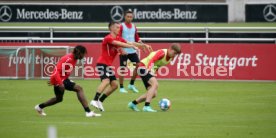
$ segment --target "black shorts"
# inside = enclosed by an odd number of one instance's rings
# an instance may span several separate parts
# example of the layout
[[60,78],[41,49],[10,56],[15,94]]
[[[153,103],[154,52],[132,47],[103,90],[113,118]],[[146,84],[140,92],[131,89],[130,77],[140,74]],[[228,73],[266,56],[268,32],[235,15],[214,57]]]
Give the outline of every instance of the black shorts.
[[76,83],[69,79],[65,79],[63,82],[64,86],[66,90],[73,91],[74,89],[74,85],[75,87]]
[[147,82],[153,77],[155,77],[153,75],[146,71],[146,69],[142,68],[138,68],[138,73],[141,78],[146,89],[148,89],[149,86],[152,86]]
[[[74,86],[77,84],[71,80],[67,78],[67,80],[66,78],[63,82],[64,86],[65,89],[70,91],[74,91]],[[65,91],[60,91],[60,90],[59,86],[54,86],[54,91],[56,96],[63,96],[64,92]]]
[[136,64],[140,62],[139,58],[137,53],[131,53],[133,54],[121,55],[120,56],[120,66],[126,66],[127,64],[127,60],[129,59],[132,63]]
[[96,69],[98,73],[101,80],[101,81],[105,79],[109,79],[111,83],[113,80],[116,80],[115,72],[112,70],[111,66],[108,66],[105,64],[98,63],[96,66]]

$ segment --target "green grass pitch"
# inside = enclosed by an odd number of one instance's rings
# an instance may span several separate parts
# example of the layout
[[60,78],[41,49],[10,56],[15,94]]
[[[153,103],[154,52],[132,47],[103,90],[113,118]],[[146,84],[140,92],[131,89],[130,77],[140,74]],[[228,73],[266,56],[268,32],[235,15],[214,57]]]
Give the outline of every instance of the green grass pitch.
[[[160,85],[157,98],[152,101],[153,108],[159,109],[157,104],[160,99],[165,97],[171,100],[172,104],[172,108],[166,112],[160,111],[156,113],[133,112],[127,109],[127,103],[135,98],[144,92],[144,88],[140,80],[137,81],[137,85],[141,92],[138,94],[131,93],[125,94],[121,94],[117,91],[106,100],[104,104],[106,110],[101,118],[85,118],[83,109],[78,101],[75,93],[71,92],[65,92],[64,101],[61,103],[45,109],[47,117],[40,117],[34,110],[35,105],[46,100],[54,95],[52,88],[46,85],[46,80],[0,80],[0,120],[1,124],[0,133],[0,138],[43,138],[47,137],[46,131],[48,126],[53,125],[57,127],[58,135],[59,138],[158,138],[195,138],[199,137],[216,138],[228,137],[235,138],[259,138],[263,137],[268,138],[276,138],[276,86],[275,82],[237,82],[193,81],[171,81],[159,80]],[[86,96],[90,101],[95,93],[99,80],[75,80],[84,88]],[[143,105],[139,105],[140,110]]]

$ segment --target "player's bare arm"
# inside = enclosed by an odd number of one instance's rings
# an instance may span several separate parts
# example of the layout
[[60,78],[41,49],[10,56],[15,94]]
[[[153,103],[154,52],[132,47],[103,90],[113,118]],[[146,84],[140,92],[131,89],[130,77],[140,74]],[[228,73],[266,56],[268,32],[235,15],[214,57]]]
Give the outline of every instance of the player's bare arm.
[[136,46],[131,44],[118,41],[115,40],[111,42],[113,43],[111,44],[116,45],[120,47],[129,48],[133,48],[137,50],[138,50],[138,46],[137,48]]
[[[143,50],[147,49],[150,53],[151,52],[153,51],[151,46],[147,44],[143,43],[131,42],[127,42],[127,43],[135,46],[142,49]],[[145,52],[145,51],[144,50],[144,52]]]

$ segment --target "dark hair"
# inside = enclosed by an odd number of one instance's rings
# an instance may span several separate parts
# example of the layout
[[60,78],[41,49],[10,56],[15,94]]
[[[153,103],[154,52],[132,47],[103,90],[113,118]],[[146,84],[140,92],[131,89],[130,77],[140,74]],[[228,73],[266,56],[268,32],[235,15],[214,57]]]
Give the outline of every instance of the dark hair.
[[182,53],[181,52],[181,45],[178,43],[172,43],[170,48],[176,52],[178,54]]
[[124,15],[125,15],[129,13],[133,14],[132,10],[130,9],[126,11],[125,10]]
[[74,48],[73,53],[74,55],[78,53],[78,51],[83,54],[86,54],[87,52],[86,48],[85,47],[81,45],[78,45]]
[[108,28],[111,29],[109,28],[115,24],[121,24],[119,22],[111,21],[110,23],[109,21]]

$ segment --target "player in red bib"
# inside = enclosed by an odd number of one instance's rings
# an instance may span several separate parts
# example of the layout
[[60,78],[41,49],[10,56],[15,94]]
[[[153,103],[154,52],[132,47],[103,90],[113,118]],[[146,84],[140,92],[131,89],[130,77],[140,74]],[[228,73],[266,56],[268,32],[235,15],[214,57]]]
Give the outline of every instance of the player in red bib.
[[95,107],[101,111],[105,111],[104,110],[102,103],[104,100],[118,88],[118,83],[117,85],[115,74],[111,66],[115,58],[118,53],[125,54],[123,50],[120,48],[133,48],[137,50],[139,48],[137,47],[143,48],[143,50],[147,49],[148,51],[152,51],[151,46],[144,44],[133,42],[128,42],[118,35],[120,30],[120,24],[116,22],[110,22],[108,28],[109,26],[110,34],[106,35],[102,42],[102,51],[101,55],[98,60],[97,63],[96,67],[101,80],[101,84],[98,86],[97,91],[94,98],[90,103],[91,105]]
[[53,73],[50,78],[50,81],[47,83],[52,86],[53,84],[54,88],[55,97],[52,98],[45,102],[35,106],[35,110],[42,116],[46,116],[46,114],[43,110],[45,107],[53,105],[57,103],[62,102],[65,89],[71,91],[77,92],[77,96],[84,109],[86,113],[86,117],[102,116],[100,115],[102,114],[97,114],[90,110],[89,106],[84,94],[82,87],[78,85],[69,79],[70,74],[73,68],[75,67],[77,60],[81,60],[87,52],[85,47],[81,46],[76,46],[73,51],[73,52],[62,57],[57,64]]

